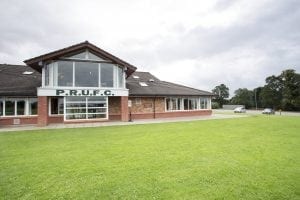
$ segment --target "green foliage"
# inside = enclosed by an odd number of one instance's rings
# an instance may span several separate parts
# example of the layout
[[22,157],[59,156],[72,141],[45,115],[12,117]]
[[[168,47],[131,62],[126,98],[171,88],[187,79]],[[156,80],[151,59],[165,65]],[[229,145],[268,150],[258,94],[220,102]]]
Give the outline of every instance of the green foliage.
[[268,107],[276,109],[280,109],[294,111],[300,111],[300,74],[297,74],[293,69],[289,69],[284,71],[278,76],[273,75],[266,78],[266,84],[264,87],[260,87],[256,88],[252,91],[245,88],[241,88],[235,91],[235,96],[231,99],[231,103],[238,104],[244,104],[248,107],[252,107],[256,106],[264,108]]
[[0,133],[0,199],[6,199],[208,199],[299,199],[300,165],[299,145],[300,141],[300,117],[265,116],[234,119],[158,124],[124,126],[89,128],[46,130]]
[[213,102],[211,103],[212,109],[217,109],[221,108],[221,107],[218,102]]
[[235,96],[231,99],[231,103],[233,104],[240,105],[245,105],[245,108],[248,108],[256,106],[254,104],[253,98],[254,100],[254,95],[253,91],[249,90],[246,88],[240,88],[234,92]]
[[218,106],[221,107],[225,104],[228,103],[228,100],[226,100],[229,96],[229,89],[225,84],[221,84],[217,86],[211,91],[217,96],[213,97],[212,101],[218,103]]

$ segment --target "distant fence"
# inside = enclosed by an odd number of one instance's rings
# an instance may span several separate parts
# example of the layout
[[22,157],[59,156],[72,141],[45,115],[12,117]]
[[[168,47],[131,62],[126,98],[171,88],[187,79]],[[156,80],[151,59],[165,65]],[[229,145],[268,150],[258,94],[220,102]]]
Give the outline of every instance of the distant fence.
[[244,107],[245,109],[245,106],[243,105],[223,105],[223,107],[221,108],[228,110],[232,110],[238,107]]

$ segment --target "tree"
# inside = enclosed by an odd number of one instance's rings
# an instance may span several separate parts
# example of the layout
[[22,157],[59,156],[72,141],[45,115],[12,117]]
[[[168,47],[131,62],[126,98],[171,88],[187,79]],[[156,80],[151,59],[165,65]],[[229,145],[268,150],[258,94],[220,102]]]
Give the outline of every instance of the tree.
[[264,107],[268,107],[276,109],[278,109],[281,107],[282,91],[282,82],[280,78],[273,75],[271,76],[266,78],[266,84],[263,88],[260,94],[260,100],[263,108]]
[[246,108],[254,107],[254,95],[253,91],[249,90],[246,88],[240,88],[234,92],[235,96],[233,98],[232,96],[231,103],[235,104],[244,105],[245,105],[245,109]]
[[295,110],[300,111],[300,74],[297,74],[294,69],[289,69],[284,71],[278,76],[271,76],[266,78],[266,84],[263,88],[260,94],[260,100],[263,107],[271,107],[275,109],[291,110]]
[[284,110],[300,110],[300,74],[298,74],[294,71],[296,70],[289,69],[284,71],[279,76],[279,78],[281,81],[282,98],[281,105]]
[[213,93],[217,95],[218,96],[213,97],[212,101],[218,103],[219,107],[220,107],[224,106],[222,105],[228,102],[229,101],[225,99],[229,97],[229,89],[225,84],[221,84],[217,86],[212,90]]

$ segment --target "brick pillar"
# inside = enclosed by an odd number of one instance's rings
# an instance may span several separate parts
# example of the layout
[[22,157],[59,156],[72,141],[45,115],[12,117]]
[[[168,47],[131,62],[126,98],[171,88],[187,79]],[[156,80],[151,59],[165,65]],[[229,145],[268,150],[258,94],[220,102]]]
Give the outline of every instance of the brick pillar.
[[37,125],[40,126],[47,126],[48,124],[48,97],[44,96],[38,96],[38,114]]
[[121,96],[121,107],[120,105],[121,109],[121,121],[123,121],[127,122],[128,120],[128,96]]

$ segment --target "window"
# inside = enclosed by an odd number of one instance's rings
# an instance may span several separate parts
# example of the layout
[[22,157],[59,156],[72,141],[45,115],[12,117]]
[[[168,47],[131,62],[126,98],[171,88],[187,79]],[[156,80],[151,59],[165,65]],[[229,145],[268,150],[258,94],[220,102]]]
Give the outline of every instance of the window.
[[5,115],[8,116],[14,116],[15,114],[15,102],[16,101],[12,100],[7,99],[5,102]]
[[124,78],[123,73],[124,75],[123,70],[121,67],[116,68],[118,69],[118,88],[124,88]]
[[17,115],[25,115],[25,100],[17,100],[16,103],[17,107],[16,111],[17,109]]
[[3,114],[3,103],[1,99],[0,100],[0,116],[4,115]]
[[68,120],[89,119],[107,119],[107,97],[65,97],[66,99],[66,110],[65,119]]
[[65,61],[58,61],[57,64],[57,85],[60,86],[73,86],[73,62]]
[[200,98],[200,105],[201,109],[208,109],[208,98]]
[[60,87],[106,87],[113,88],[111,87],[121,88],[125,88],[124,71],[121,67],[108,63],[102,63],[82,61],[59,61],[46,65],[43,71],[44,75],[44,85],[47,87],[59,86]]
[[148,84],[144,82],[139,82],[140,85],[144,87],[147,86],[148,86]]
[[49,73],[50,67],[49,65],[46,65],[44,70],[45,76],[44,75],[45,79],[44,82],[45,80],[45,86],[49,86],[50,82],[49,84],[50,71]]
[[93,60],[98,61],[102,61],[104,60],[99,57],[88,51],[83,51],[85,52],[82,52],[78,54],[68,57],[66,58],[71,59],[86,60]]
[[114,81],[113,76],[114,78],[114,72],[113,74],[114,67],[110,64],[103,63],[102,65],[101,63],[101,87],[114,87]]
[[49,107],[50,105],[50,114],[52,115],[63,114],[64,112],[64,104],[63,99],[64,101],[63,97],[51,97]]
[[[0,116],[15,116],[32,115],[36,115],[37,113],[37,98],[13,98],[7,97],[1,100],[0,98]],[[30,111],[33,110],[33,112]]]
[[38,107],[37,99],[35,98],[30,98],[29,101],[29,115],[37,115],[37,105]]
[[86,59],[87,57],[86,52],[83,52],[69,57],[67,58],[74,59]]
[[87,56],[89,60],[93,60],[102,61],[104,60],[99,57],[88,51],[87,53],[89,54]]
[[[210,99],[208,98],[198,98],[194,97],[190,98],[182,98],[168,97],[170,98],[166,98],[165,104],[167,112],[168,111],[177,111],[190,110],[209,109],[209,103]],[[200,105],[199,103],[200,101]]]
[[75,67],[75,86],[78,87],[98,87],[99,73],[99,65],[98,63],[84,62],[76,62]]

